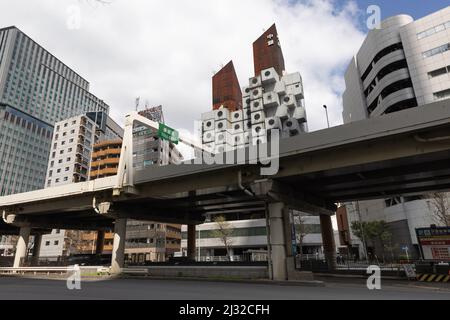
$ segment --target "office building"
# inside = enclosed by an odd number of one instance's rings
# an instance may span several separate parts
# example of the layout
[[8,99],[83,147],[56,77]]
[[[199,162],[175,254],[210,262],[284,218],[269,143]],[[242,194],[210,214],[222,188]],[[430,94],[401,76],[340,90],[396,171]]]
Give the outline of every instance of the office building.
[[[345,123],[381,116],[409,108],[420,107],[431,102],[450,98],[450,6],[415,21],[409,15],[400,15],[388,18],[381,23],[381,28],[370,31],[358,53],[353,57],[345,75],[346,90],[343,95],[343,118]],[[412,257],[419,257],[419,249],[415,229],[437,224],[431,198],[426,195],[413,197],[409,196],[359,202],[346,204],[345,208],[341,209],[347,216],[346,222],[341,224],[341,233],[346,234],[345,240],[348,245],[353,246],[355,239],[349,233],[352,221],[368,221],[383,220],[387,222],[393,235],[392,241],[396,248],[396,255],[403,255],[407,249]]]
[[[225,223],[220,224],[214,221],[214,216],[208,216],[204,224],[197,226],[196,233],[196,259],[199,261],[229,261],[225,243],[221,237],[224,234],[228,234],[226,239],[232,261],[267,261],[267,235],[266,220],[263,213],[237,213],[232,215],[227,214]],[[306,215],[299,212],[294,212],[294,221],[297,252],[304,255],[319,256],[323,257],[322,240],[319,217]],[[182,239],[181,243],[182,251],[182,255],[187,255],[187,226],[182,225]],[[228,229],[231,231],[221,232],[220,229]]]
[[108,113],[109,107],[101,100],[89,92],[89,82],[82,77],[14,26],[0,29],[0,182],[0,196],[39,189],[45,187],[45,179],[53,131],[54,123],[88,111],[103,111]]
[[450,98],[450,6],[439,11],[415,21],[408,15],[399,15],[386,19],[381,24],[381,28],[370,31],[359,51],[352,60],[345,74],[346,89],[343,95],[343,103],[344,107],[343,116],[345,123],[382,115],[408,108],[417,107],[439,100]]
[[[125,250],[125,259],[128,264],[137,264],[149,262],[164,262],[176,252],[180,251],[181,241],[181,226],[149,221],[140,221],[128,220]],[[157,130],[140,125],[136,125],[133,129],[133,165],[136,170],[140,170],[154,166],[161,166],[180,163],[183,157],[174,144],[159,138]],[[147,108],[139,112],[139,114],[149,119],[157,122],[164,123],[164,117],[162,106]]]
[[[91,168],[91,159],[93,155],[99,156],[92,153],[95,145],[104,141],[116,140],[123,138],[123,129],[116,123],[104,112],[87,112],[87,113],[59,121],[55,125],[46,179],[46,188],[81,182],[89,180]],[[82,238],[83,232],[77,231],[53,230],[51,233],[42,237],[40,257],[51,257],[64,256],[72,254],[79,253],[79,247],[84,241]]]

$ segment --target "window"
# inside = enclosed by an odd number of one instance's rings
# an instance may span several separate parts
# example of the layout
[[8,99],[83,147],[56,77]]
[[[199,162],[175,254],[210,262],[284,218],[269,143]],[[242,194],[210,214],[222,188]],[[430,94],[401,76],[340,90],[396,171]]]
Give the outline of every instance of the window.
[[68,181],[68,177],[64,177],[64,181]]
[[423,52],[423,57],[426,58],[442,53],[446,52],[446,51],[450,50],[450,43],[449,43],[447,44],[446,44],[436,48]]
[[58,177],[55,181],[55,183],[59,183],[60,181],[60,179]]
[[72,161],[71,160],[71,157],[69,157],[65,160],[68,162]]
[[428,75],[430,79],[436,77],[446,74],[447,74],[448,71],[446,67],[441,68],[436,70],[434,70],[428,73]]
[[57,169],[57,173],[61,173],[61,169]]
[[60,154],[64,154],[64,150],[60,150]]
[[57,161],[59,162],[58,163],[60,164],[64,161],[61,159]]
[[65,122],[64,127],[67,127],[68,125],[68,123],[66,123]]
[[59,245],[59,241],[57,240],[55,240],[54,243],[55,246]]
[[65,170],[66,172],[70,170],[70,167],[66,167]]
[[50,241],[46,241],[45,244],[45,246],[49,246],[50,245]]
[[450,96],[450,89],[445,89],[447,90],[440,91],[433,94],[435,99],[437,100],[449,98]]

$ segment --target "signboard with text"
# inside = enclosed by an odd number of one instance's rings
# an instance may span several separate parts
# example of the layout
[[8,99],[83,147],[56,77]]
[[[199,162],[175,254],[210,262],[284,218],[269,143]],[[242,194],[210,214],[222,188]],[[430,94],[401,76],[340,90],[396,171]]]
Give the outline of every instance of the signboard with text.
[[424,260],[431,260],[450,261],[450,227],[433,227],[429,228],[422,228],[416,229],[417,238],[421,249],[422,256]]
[[175,144],[178,144],[179,140],[179,134],[177,130],[173,129],[162,123],[159,123],[158,135],[161,139],[166,140]]

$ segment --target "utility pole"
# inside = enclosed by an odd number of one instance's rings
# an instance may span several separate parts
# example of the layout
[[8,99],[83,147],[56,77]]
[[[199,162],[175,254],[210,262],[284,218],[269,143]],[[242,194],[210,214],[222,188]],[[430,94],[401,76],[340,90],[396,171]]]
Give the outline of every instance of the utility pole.
[[326,105],[323,105],[324,108],[326,113],[327,125],[329,129],[330,127],[328,112],[328,109]]

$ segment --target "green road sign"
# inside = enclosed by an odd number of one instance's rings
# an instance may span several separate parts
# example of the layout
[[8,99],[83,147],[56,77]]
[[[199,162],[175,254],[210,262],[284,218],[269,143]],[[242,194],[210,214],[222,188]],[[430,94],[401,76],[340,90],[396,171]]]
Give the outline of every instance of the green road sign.
[[162,123],[159,123],[158,135],[161,139],[169,141],[175,144],[178,144],[179,140],[179,133],[178,131],[171,128]]

